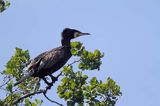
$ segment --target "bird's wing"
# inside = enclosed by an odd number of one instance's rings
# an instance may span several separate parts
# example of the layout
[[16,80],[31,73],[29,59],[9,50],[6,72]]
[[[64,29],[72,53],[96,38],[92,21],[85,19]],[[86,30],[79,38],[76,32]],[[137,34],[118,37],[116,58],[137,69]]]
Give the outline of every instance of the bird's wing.
[[38,71],[42,69],[46,69],[50,68],[55,64],[59,62],[59,61],[63,59],[64,55],[64,52],[62,48],[64,47],[59,47],[54,49],[53,49],[49,51],[43,53],[36,57],[31,63],[31,65],[29,65],[29,68],[34,68],[35,67],[38,69],[35,71]]
[[43,59],[42,59],[38,68],[38,70],[51,68],[52,66],[60,61],[64,58],[64,52],[62,48],[63,47],[59,47],[59,48],[54,49],[50,51],[47,53],[46,54]]
[[39,64],[41,60],[49,51],[45,51],[47,52],[42,53],[33,59],[29,65],[28,64],[27,68],[29,72],[32,68],[38,67]]
[[33,74],[38,72],[38,71],[42,69],[46,69],[51,67],[55,64],[62,60],[64,55],[63,47],[60,47],[53,49],[49,51],[43,53],[39,55],[35,58],[33,60],[28,66],[28,68],[29,74],[28,74],[20,79],[20,80],[15,83],[14,86],[18,85],[19,84],[24,80],[28,78],[33,75]]

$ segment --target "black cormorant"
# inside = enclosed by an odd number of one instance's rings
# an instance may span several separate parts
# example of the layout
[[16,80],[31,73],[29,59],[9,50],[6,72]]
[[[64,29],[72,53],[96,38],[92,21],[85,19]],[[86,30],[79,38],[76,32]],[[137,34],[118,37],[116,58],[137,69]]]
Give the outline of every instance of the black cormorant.
[[84,35],[89,35],[89,33],[83,33],[79,31],[74,29],[67,28],[65,29],[64,29],[62,33],[62,37],[61,42],[62,46],[58,47],[46,52],[42,53],[36,57],[31,62],[28,66],[28,68],[29,74],[28,74],[22,78],[17,82],[13,85],[15,86],[19,84],[24,80],[32,76],[33,77],[37,77],[41,78],[46,82],[45,76],[49,75],[50,77],[54,77],[51,74],[55,72],[65,65],[65,63],[69,60],[72,55],[70,51],[71,47],[70,44],[70,40],[78,37]]

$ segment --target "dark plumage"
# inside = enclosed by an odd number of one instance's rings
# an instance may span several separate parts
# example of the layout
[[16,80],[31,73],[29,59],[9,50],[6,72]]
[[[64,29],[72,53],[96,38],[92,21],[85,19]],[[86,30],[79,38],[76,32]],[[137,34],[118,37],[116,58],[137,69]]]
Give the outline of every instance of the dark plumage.
[[61,68],[61,67],[65,65],[65,64],[69,59],[72,55],[70,51],[71,47],[70,44],[70,40],[83,35],[89,35],[89,33],[83,33],[77,30],[73,29],[65,28],[62,33],[62,37],[61,42],[62,46],[55,48],[49,51],[42,53],[35,58],[31,62],[28,66],[28,68],[29,74],[25,76],[13,85],[15,85],[15,86],[22,82],[24,80],[32,76],[33,77],[37,77],[41,78],[45,80],[44,77],[48,75],[50,75]]

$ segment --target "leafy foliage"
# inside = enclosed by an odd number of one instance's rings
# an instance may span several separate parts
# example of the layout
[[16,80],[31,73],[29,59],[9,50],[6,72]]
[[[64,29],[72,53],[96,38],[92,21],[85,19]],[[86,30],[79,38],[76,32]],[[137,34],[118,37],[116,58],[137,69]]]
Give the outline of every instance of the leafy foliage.
[[120,88],[116,83],[116,82],[109,77],[104,84],[102,81],[98,81],[96,77],[94,77],[89,80],[89,76],[85,74],[83,74],[83,71],[88,70],[93,70],[100,69],[101,61],[102,56],[103,58],[103,54],[98,50],[93,51],[95,52],[90,52],[86,50],[85,49],[80,42],[72,42],[72,51],[73,55],[80,57],[79,61],[75,61],[75,62],[79,62],[79,67],[80,71],[73,71],[73,67],[72,64],[68,65],[69,66],[64,66],[62,71],[64,76],[61,83],[58,87],[57,89],[59,97],[62,98],[63,98],[67,101],[67,105],[69,106],[73,106],[77,103],[78,105],[82,106],[86,103],[90,106],[114,106],[119,96],[121,96]]
[[7,8],[10,6],[10,2],[7,0],[0,0],[0,12],[2,12]]
[[[24,70],[24,69],[30,61],[30,58],[28,50],[23,51],[22,49],[18,48],[16,48],[15,54],[11,58],[6,64],[6,69],[1,72],[2,75],[6,77],[4,77],[4,86],[2,86],[1,87],[2,90],[2,87],[6,87],[3,89],[6,89],[6,95],[5,99],[1,99],[0,103],[3,103],[5,105],[13,105],[13,101],[17,99],[22,95],[24,95],[28,93],[33,91],[35,88],[38,89],[40,88],[35,84],[36,80],[35,78],[30,78],[24,81],[23,83],[19,84],[17,88],[14,88],[13,86],[13,82],[20,80],[20,78],[24,76],[25,75]],[[21,100],[19,104],[23,104],[27,106],[29,106],[31,104],[35,104],[34,106],[42,103],[40,102],[36,102],[41,100],[36,99],[35,102],[32,102],[28,99],[24,99],[22,102]]]
[[72,49],[71,51],[74,56],[77,56],[81,58],[79,59],[80,63],[79,66],[78,64],[79,68],[79,69],[84,70],[92,70],[96,69],[100,70],[100,65],[102,64],[101,59],[104,55],[98,50],[93,51],[95,52],[90,52],[86,50],[84,46],[82,46],[82,43],[78,42],[72,42],[71,45],[72,45]]
[[[114,106],[119,96],[123,95],[120,91],[120,87],[116,84],[116,82],[109,77],[110,78],[107,78],[105,82],[103,82],[95,77],[90,77],[86,74],[84,74],[84,71],[89,71],[91,72],[96,70],[100,70],[100,66],[102,63],[101,58],[105,55],[98,50],[96,50],[93,52],[87,51],[83,45],[79,42],[72,42],[71,44],[72,48],[71,51],[74,56],[78,57],[78,60],[72,61],[74,62],[63,67],[61,77],[62,75],[61,83],[57,88],[57,92],[60,98],[64,99],[66,101],[67,105],[68,106],[75,106],[73,105],[77,104],[80,106],[87,104],[90,106]],[[16,48],[15,54],[12,56],[10,60],[6,63],[6,68],[0,74],[4,77],[3,82],[4,83],[0,86],[0,90],[6,89],[6,95],[5,97],[0,99],[0,106],[10,105],[10,106],[14,105],[15,101],[29,93],[31,93],[34,91],[40,91],[40,85],[34,82],[38,82],[38,78],[30,78],[22,82],[22,83],[15,87],[13,87],[13,84],[26,74],[25,72],[25,68],[30,62],[30,58],[28,50],[23,50],[19,48]],[[29,97],[25,97],[19,101],[16,105],[33,106],[39,106],[41,105],[43,101],[38,99],[33,100],[32,97],[35,95],[30,95]],[[78,65],[78,70],[76,71],[77,68],[73,68]]]

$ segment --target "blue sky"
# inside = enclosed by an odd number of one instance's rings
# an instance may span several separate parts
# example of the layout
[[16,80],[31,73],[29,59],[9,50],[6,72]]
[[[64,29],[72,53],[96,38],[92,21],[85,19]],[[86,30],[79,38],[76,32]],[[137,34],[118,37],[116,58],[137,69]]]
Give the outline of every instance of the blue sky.
[[[31,57],[33,58],[42,52],[58,46],[60,45],[60,41],[61,37],[60,35],[62,30],[67,27],[78,29],[84,32],[88,32],[92,34],[92,36],[78,38],[73,41],[82,41],[87,49],[92,51],[98,49],[105,53],[105,57],[103,59],[103,64],[100,72],[89,72],[89,76],[95,76],[104,81],[109,76],[115,80],[121,87],[121,91],[123,92],[123,96],[119,99],[116,106],[160,106],[160,100],[159,102],[160,94],[159,90],[160,88],[159,80],[160,82],[160,55],[159,57],[160,51],[160,29],[160,1],[158,0],[100,0],[102,1],[96,0],[69,0],[65,1],[59,0],[47,0],[43,1],[37,0],[13,0],[10,7],[4,12],[0,16],[0,30],[1,28],[0,37],[0,70],[3,70],[5,64],[10,58],[13,55],[15,47],[19,47],[25,49],[29,49]],[[64,103],[63,100],[58,99],[56,92],[56,84],[49,93],[49,97],[60,102]],[[52,105],[53,104],[44,99],[44,106],[47,104]],[[43,98],[43,95],[39,95],[38,97]],[[71,60],[75,59],[74,56]]]

